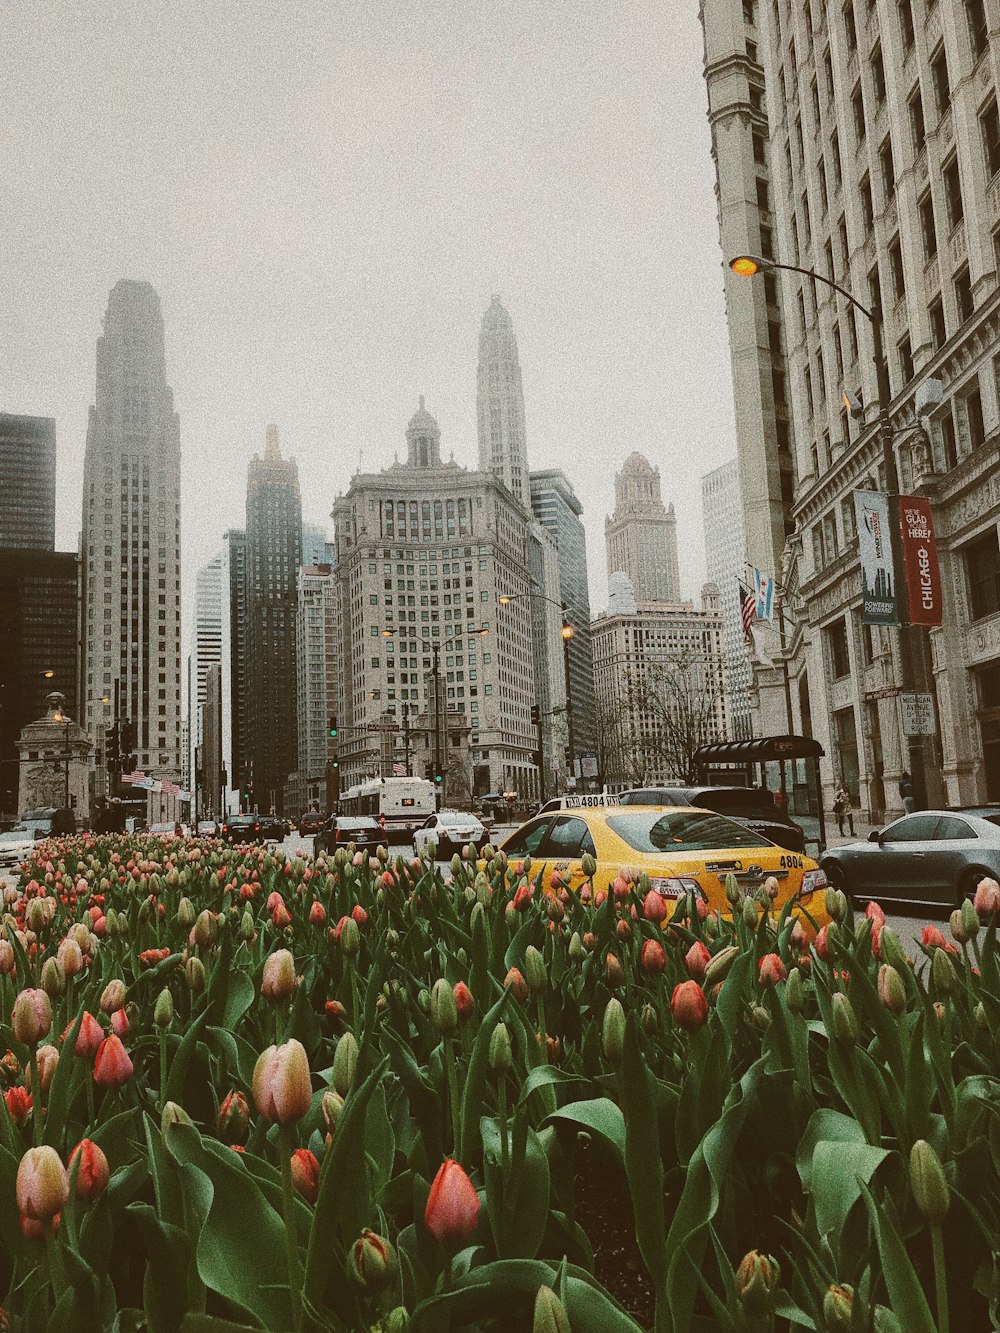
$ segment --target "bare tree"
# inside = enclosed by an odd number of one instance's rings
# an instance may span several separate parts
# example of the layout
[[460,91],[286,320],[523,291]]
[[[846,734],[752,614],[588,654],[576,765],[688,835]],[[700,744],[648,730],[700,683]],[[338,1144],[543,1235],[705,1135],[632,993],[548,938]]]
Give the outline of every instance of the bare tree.
[[639,741],[639,749],[644,759],[644,782],[653,778],[689,783],[698,780],[693,755],[701,745],[724,739],[724,695],[718,670],[707,655],[688,649],[682,649],[661,660],[649,663],[645,678],[634,685],[630,691],[629,712],[646,718],[647,724]]

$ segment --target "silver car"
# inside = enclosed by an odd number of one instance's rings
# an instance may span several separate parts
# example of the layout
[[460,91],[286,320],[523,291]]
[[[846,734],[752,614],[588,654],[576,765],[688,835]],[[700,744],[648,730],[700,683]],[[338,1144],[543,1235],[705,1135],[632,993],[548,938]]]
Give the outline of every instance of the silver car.
[[833,885],[843,888],[853,899],[952,908],[974,894],[978,881],[987,875],[1000,880],[1000,826],[991,818],[965,811],[930,810],[906,815],[880,830],[873,828],[867,840],[833,848],[824,853],[819,862]]
[[0,834],[0,867],[12,867],[21,864],[33,854],[37,842],[34,831],[25,826],[17,826]]

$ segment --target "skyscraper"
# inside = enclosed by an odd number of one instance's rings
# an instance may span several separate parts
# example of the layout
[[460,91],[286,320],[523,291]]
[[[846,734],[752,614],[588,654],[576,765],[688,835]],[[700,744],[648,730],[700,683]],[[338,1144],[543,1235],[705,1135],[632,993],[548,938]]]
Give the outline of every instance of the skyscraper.
[[296,634],[297,575],[302,555],[301,500],[296,462],[281,456],[277,426],[268,425],[263,459],[256,455],[249,465],[246,513],[247,573],[247,630],[248,778],[254,801],[261,810],[282,809],[285,780],[297,767]]
[[328,762],[333,758],[334,744],[329,735],[329,720],[338,714],[338,678],[340,663],[340,646],[336,639],[336,584],[332,567],[325,563],[301,566],[297,579],[298,604],[296,625],[298,688],[298,753],[296,773],[288,785],[290,810],[296,814],[312,806],[325,810],[327,806]]
[[[233,529],[224,534],[223,559],[223,697],[229,707],[229,743],[227,748],[224,735],[224,759],[233,806],[240,810],[242,795],[248,789],[244,784],[244,767],[248,751],[246,682],[247,638],[247,586],[246,535],[244,531]],[[228,674],[224,665],[227,658],[229,663]]]
[[[209,669],[222,663],[223,599],[223,557],[220,553],[198,572],[196,579],[195,614],[195,630],[188,702],[189,740],[193,758],[197,756],[199,748],[203,750],[201,768],[206,773],[203,714],[206,700],[206,685]],[[192,762],[192,771],[196,773],[199,766]],[[221,729],[218,742],[221,754]]]
[[303,523],[302,552],[302,566],[317,566],[327,562],[327,536],[325,526],[309,523]]
[[121,712],[135,723],[137,764],[150,774],[177,781],[182,771],[181,736],[180,450],[179,423],[166,377],[163,323],[158,295],[147,282],[120,280],[112,290],[97,347],[96,401],[90,410],[85,457],[82,531],[83,625],[82,712],[89,735],[100,744],[107,713],[99,698],[113,694],[114,682],[119,681]]
[[565,474],[556,468],[530,472],[530,485],[532,509],[537,519],[555,538],[558,552],[559,596],[574,631],[568,647],[570,688],[575,751],[577,755],[596,753],[594,679],[590,623],[591,619],[585,533],[581,519],[582,506]]
[[676,527],[673,505],[665,506],[661,497],[660,474],[642,454],[632,452],[615,478],[616,505],[613,516],[606,519],[605,532],[608,573],[624,572],[632,582],[637,602],[676,602],[680,600]]
[[494,296],[484,315],[480,332],[477,386],[477,410],[480,471],[493,474],[525,509],[530,509],[530,496],[524,401],[517,345],[510,316],[498,296]]
[[751,739],[753,731],[749,694],[751,676],[748,645],[743,629],[740,584],[747,585],[747,578],[739,463],[734,459],[702,477],[703,519],[707,577],[719,590],[729,691],[729,715],[733,730],[733,739]]
[[4,497],[0,510],[0,549],[31,549],[53,551],[55,542],[55,480],[56,458],[55,420],[48,418],[0,413],[0,496]]

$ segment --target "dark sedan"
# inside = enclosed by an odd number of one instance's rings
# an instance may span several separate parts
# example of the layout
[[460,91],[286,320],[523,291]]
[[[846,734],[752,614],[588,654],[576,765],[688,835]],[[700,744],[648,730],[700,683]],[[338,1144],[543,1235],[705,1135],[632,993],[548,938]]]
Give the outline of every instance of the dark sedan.
[[352,843],[355,850],[374,854],[378,846],[387,844],[385,831],[375,819],[367,816],[334,816],[327,820],[320,831],[315,835],[313,851],[314,856],[328,855],[338,847],[346,847]]
[[977,883],[986,875],[1000,880],[1000,827],[989,818],[963,811],[934,810],[907,814],[881,830],[873,829],[868,840],[829,849],[820,861],[831,882],[862,902],[870,899],[950,909],[974,894]]
[[263,841],[260,821],[256,815],[233,815],[223,824],[220,833],[222,839],[232,844],[244,844],[259,843]]
[[730,786],[671,786],[642,788],[620,793],[616,799],[623,805],[653,805],[690,806],[713,811],[739,823],[780,847],[793,852],[805,853],[805,842],[803,829],[775,804],[774,793],[762,788]]

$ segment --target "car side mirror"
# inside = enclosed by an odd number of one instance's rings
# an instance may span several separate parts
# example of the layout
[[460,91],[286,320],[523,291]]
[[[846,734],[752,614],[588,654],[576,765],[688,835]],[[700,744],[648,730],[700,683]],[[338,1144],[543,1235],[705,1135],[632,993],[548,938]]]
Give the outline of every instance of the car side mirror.
[[872,829],[868,836],[868,841],[877,843],[880,845],[882,844],[883,834],[881,830],[877,829]]

